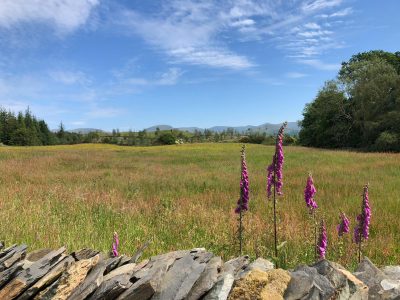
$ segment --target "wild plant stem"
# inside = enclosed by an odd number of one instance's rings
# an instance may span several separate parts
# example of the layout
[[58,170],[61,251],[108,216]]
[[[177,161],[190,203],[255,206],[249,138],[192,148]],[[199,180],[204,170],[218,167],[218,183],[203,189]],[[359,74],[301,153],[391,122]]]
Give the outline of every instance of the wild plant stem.
[[273,186],[274,190],[273,199],[273,204],[274,222],[274,243],[275,257],[278,258],[278,249],[277,226],[276,207],[276,170],[277,154],[275,150],[274,165]]
[[358,262],[361,263],[361,248],[362,238],[361,229],[359,235],[359,240],[358,255]]
[[242,242],[243,244],[242,236],[242,232],[243,228],[242,223],[242,209],[240,209],[239,216],[239,244],[240,252],[240,256],[242,256]]
[[315,255],[315,260],[317,260],[317,224],[315,211],[313,209],[312,215],[313,213],[314,229],[314,241],[315,245],[314,249]]

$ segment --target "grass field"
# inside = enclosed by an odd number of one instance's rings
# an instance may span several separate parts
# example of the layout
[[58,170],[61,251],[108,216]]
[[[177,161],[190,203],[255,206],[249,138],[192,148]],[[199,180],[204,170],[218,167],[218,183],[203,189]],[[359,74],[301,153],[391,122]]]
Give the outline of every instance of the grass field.
[[[121,241],[120,252],[130,254],[149,238],[153,241],[145,256],[172,250],[203,246],[226,259],[237,254],[237,247],[235,243],[236,217],[233,212],[239,193],[241,144],[193,144],[142,148],[105,145],[89,145],[15,148],[0,147],[0,239],[9,243],[26,243],[33,249],[65,245],[71,250],[88,247],[104,250],[110,249],[113,231],[118,231]],[[335,232],[340,208],[351,218],[351,227],[360,208],[363,185],[369,181],[372,212],[370,239],[364,246],[365,254],[378,264],[400,263],[400,154],[378,154],[320,150],[297,147],[285,147],[284,196],[279,199],[279,241],[287,240],[287,266],[311,262],[313,257],[311,222],[302,196],[308,172],[312,171],[317,191],[316,200],[319,205],[319,215],[325,215],[328,228],[328,259],[336,260],[350,268],[355,262],[355,245],[351,243],[351,235],[339,242]],[[245,253],[270,257],[273,249],[272,204],[265,199],[265,168],[271,161],[273,147],[258,145],[247,145],[247,156],[250,184],[250,210],[245,216]]]

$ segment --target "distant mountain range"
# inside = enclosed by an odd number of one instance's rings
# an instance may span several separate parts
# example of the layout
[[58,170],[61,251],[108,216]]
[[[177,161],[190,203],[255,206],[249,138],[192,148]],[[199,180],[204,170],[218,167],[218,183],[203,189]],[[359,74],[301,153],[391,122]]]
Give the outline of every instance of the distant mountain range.
[[[211,131],[220,133],[220,132],[228,130],[229,128],[233,128],[236,132],[243,133],[250,132],[254,133],[257,132],[261,133],[265,132],[268,134],[276,134],[282,124],[265,123],[257,126],[250,125],[244,126],[214,126],[210,128],[188,127],[175,127],[168,125],[155,125],[144,129],[148,132],[155,132],[159,127],[159,130],[169,130],[173,129],[190,132],[192,133],[196,131],[203,131],[207,129]],[[285,131],[287,134],[294,135],[299,133],[300,129],[297,122],[289,122]],[[106,132],[100,129],[90,128],[76,128],[78,129],[68,130],[70,132],[85,134],[92,132]]]
[[104,132],[104,131],[100,129],[90,128],[76,128],[78,129],[69,130],[67,131],[74,133],[87,134],[93,132]]
[[[237,132],[241,133],[252,132],[258,132],[262,133],[265,132],[268,134],[276,134],[282,124],[265,123],[257,126],[250,125],[244,126],[214,126],[210,128],[188,127],[178,127],[178,128],[168,125],[157,125],[144,129],[149,132],[153,132],[157,130],[158,127],[161,130],[168,130],[175,129],[183,131],[194,132],[197,130],[199,131],[203,131],[207,129],[214,132],[219,132],[225,131],[230,128],[232,128]],[[288,122],[288,124],[285,132],[289,134],[296,134],[300,131],[300,127],[299,127],[297,122]]]

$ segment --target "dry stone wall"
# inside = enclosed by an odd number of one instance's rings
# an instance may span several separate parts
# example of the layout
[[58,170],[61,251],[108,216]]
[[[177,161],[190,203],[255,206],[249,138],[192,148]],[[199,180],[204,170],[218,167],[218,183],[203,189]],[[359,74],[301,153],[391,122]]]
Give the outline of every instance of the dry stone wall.
[[84,249],[68,254],[65,247],[56,250],[44,249],[27,253],[27,245],[13,245],[6,248],[4,243],[0,243],[0,300],[15,299],[19,300],[32,299],[42,300],[53,299],[93,300],[98,299],[126,299],[141,300],[154,299],[158,300],[181,299],[225,300],[242,299],[324,299],[400,299],[400,266],[389,266],[379,269],[367,258],[362,261],[355,273],[351,273],[338,264],[326,260],[322,260],[312,265],[299,266],[291,271],[276,269],[270,261],[259,258],[251,263],[247,255],[224,262],[218,257],[202,248],[170,252],[139,261],[143,248],[133,256],[112,257],[91,249]]

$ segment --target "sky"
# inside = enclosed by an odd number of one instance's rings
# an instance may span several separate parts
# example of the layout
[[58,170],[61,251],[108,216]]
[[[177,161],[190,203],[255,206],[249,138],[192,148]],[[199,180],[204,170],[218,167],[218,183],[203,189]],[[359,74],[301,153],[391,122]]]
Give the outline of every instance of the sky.
[[67,129],[84,128],[139,130],[157,124],[167,124],[175,127],[194,126],[205,128],[217,125],[238,126],[301,120],[304,105],[312,101],[325,81],[335,78],[341,63],[357,53],[377,49],[393,52],[400,50],[400,0],[375,1],[371,0],[166,0],[0,0],[0,107],[17,112],[29,108],[38,118],[44,119],[53,130],[62,122]]

